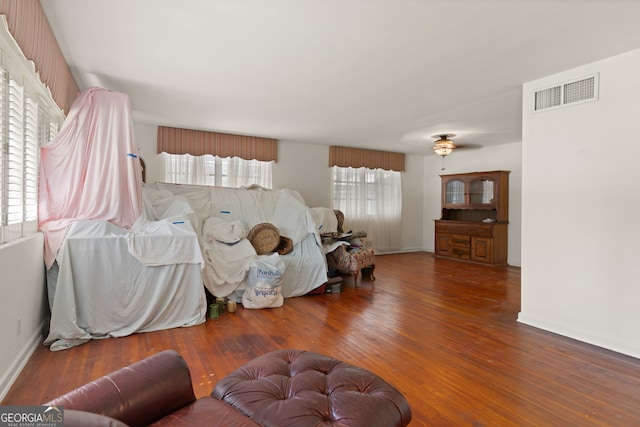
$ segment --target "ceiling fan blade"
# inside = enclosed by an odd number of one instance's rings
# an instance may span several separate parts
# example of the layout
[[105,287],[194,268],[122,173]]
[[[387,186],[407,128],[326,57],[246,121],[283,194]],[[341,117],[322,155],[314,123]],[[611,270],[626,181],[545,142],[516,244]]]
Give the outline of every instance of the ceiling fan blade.
[[459,143],[455,143],[456,149],[456,150],[463,149],[467,150],[470,149],[478,149],[482,148],[482,145],[478,144],[473,144]]

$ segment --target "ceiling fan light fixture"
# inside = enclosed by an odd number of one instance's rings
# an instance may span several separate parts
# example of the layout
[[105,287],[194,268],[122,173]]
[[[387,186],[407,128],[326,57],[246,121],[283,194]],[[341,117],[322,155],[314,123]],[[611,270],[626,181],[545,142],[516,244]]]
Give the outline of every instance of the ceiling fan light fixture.
[[432,136],[439,139],[435,141],[435,144],[433,148],[434,152],[438,155],[444,157],[452,152],[456,147],[451,139],[447,139],[456,136],[453,134],[442,134]]

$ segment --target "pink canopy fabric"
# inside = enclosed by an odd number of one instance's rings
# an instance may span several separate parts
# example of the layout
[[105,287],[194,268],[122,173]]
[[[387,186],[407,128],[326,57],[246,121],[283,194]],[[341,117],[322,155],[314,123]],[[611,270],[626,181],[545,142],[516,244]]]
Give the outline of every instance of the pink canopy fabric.
[[52,141],[41,148],[40,166],[39,227],[45,234],[45,263],[47,268],[51,268],[71,223],[78,220],[105,220],[121,227],[130,227],[140,215],[142,207],[142,186],[141,167],[133,135],[130,102],[127,95],[98,88],[89,88],[80,93],[74,102],[60,132]]

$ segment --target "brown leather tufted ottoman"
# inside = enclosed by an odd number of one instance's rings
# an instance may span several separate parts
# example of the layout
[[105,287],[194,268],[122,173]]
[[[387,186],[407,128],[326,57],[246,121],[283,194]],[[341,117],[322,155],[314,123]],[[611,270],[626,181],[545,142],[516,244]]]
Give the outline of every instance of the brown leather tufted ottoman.
[[245,415],[267,427],[344,426],[379,427],[407,426],[411,419],[411,410],[404,396],[391,385],[376,375],[366,370],[326,356],[306,351],[294,350],[278,350],[256,358],[236,370],[216,384],[211,396],[231,405]]

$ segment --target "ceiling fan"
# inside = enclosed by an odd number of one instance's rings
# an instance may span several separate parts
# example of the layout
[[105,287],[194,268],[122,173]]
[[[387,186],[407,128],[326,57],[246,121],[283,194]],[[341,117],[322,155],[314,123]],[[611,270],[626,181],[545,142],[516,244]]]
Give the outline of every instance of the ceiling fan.
[[444,170],[444,157],[452,153],[454,149],[471,148],[476,148],[476,146],[470,145],[456,145],[451,138],[455,137],[455,134],[447,133],[437,134],[432,136],[432,138],[437,138],[434,144],[433,149],[436,154],[442,157],[443,161],[443,165],[442,170]]
[[438,155],[443,157],[448,155],[455,149],[470,149],[481,148],[481,146],[476,144],[454,144],[454,142],[451,138],[455,137],[457,134],[447,133],[433,135],[431,138],[436,138],[433,148],[434,152]]
[[456,147],[453,142],[453,141],[448,138],[452,138],[456,136],[455,134],[442,134],[438,135],[433,135],[432,138],[440,138],[435,141],[433,148],[434,152],[438,155],[444,158],[446,156],[452,152]]

